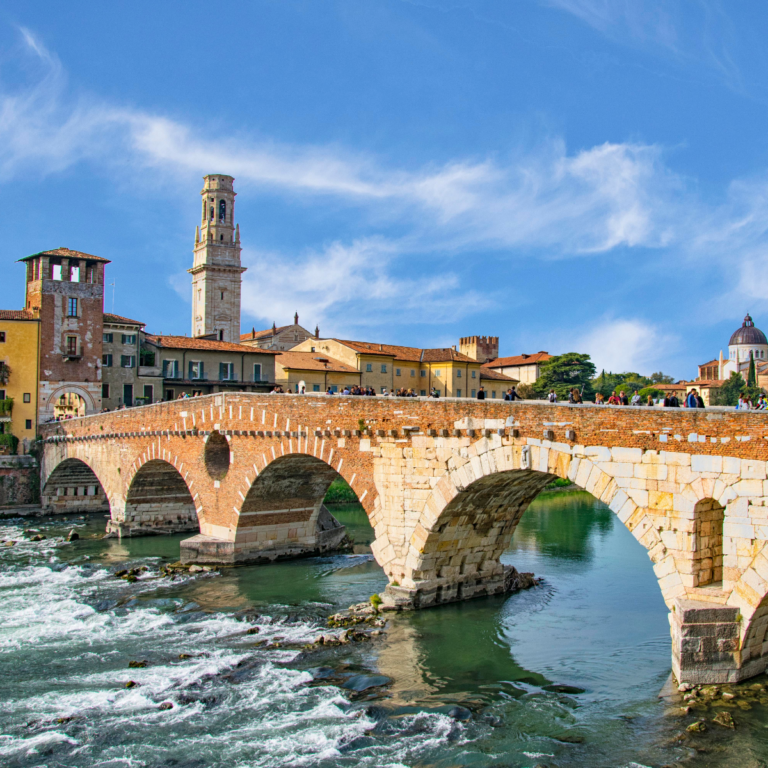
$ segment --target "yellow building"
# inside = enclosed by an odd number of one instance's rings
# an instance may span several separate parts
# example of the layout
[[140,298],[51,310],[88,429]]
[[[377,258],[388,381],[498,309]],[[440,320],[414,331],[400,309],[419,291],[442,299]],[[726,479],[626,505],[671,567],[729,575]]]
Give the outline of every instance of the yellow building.
[[346,386],[360,385],[361,375],[357,369],[321,353],[292,351],[280,352],[275,359],[275,382],[283,387],[286,393],[289,389],[297,394],[303,388],[305,393],[315,392],[340,391]]
[[393,345],[334,339],[310,338],[294,347],[292,353],[307,352],[331,358],[359,372],[360,386],[373,388],[377,394],[386,391],[412,390],[418,396],[428,396],[433,388],[443,397],[476,397],[478,389],[483,386],[489,399],[502,398],[507,389],[516,384],[516,380],[494,371],[489,372],[483,369],[481,362],[450,348],[425,349]]
[[37,395],[39,376],[39,344],[40,322],[31,311],[23,310],[0,310],[0,365],[0,395],[0,433],[15,435],[19,440],[18,453],[26,452],[37,435]]

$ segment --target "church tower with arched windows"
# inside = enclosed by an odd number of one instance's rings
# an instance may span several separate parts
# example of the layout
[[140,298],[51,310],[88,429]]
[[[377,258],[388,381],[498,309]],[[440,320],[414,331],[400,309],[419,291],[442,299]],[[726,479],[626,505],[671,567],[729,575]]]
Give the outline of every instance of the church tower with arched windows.
[[196,228],[193,266],[189,271],[192,275],[192,336],[210,338],[235,343],[240,341],[241,274],[246,270],[241,265],[241,251],[239,227],[234,220],[234,203],[236,194],[233,187],[234,178],[226,175],[212,174],[204,177],[204,186],[201,192],[202,200],[201,225]]

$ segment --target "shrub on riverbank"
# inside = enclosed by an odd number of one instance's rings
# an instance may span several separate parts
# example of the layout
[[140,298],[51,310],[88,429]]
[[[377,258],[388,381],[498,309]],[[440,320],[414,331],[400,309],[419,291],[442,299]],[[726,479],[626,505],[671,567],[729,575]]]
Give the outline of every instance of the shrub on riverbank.
[[324,503],[358,503],[358,497],[348,484],[342,478],[338,478],[332,482],[324,498]]

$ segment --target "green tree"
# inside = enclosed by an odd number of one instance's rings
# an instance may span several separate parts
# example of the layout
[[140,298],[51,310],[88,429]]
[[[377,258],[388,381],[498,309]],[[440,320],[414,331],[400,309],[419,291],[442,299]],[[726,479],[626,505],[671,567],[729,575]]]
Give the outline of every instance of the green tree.
[[567,400],[568,394],[575,387],[581,392],[584,399],[591,398],[594,393],[593,380],[596,370],[589,355],[574,352],[552,357],[542,365],[540,375],[532,387],[539,396],[545,397],[553,388],[557,394],[559,400]]
[[739,397],[741,396],[745,388],[745,383],[743,377],[738,373],[732,372],[730,378],[718,389],[711,393],[710,400],[710,405],[733,406],[737,405]]
[[750,360],[747,379],[747,387],[752,388],[757,388],[756,370],[753,352],[750,350]]
[[659,371],[651,374],[650,378],[652,383],[670,384],[675,383],[675,379],[671,376],[669,376]]

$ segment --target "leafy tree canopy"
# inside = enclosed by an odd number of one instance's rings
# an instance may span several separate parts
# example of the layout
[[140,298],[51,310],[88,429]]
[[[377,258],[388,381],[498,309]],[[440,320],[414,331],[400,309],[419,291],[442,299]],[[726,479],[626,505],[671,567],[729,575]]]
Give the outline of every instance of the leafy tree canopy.
[[732,372],[730,378],[717,390],[713,391],[710,397],[710,405],[733,406],[737,405],[738,400],[746,386],[744,379],[739,373]]
[[592,385],[594,390],[608,398],[613,392],[618,393],[623,390],[627,395],[631,396],[634,392],[642,389],[652,383],[651,379],[636,372],[613,373],[611,372],[607,373],[603,370],[600,375],[593,379]]
[[675,379],[671,376],[665,374],[659,371],[651,374],[650,378],[650,382],[653,383],[670,384],[675,383]]
[[533,387],[538,396],[545,397],[553,388],[557,394],[559,400],[567,399],[569,392],[574,388],[578,388],[584,399],[591,398],[594,393],[593,380],[596,370],[589,355],[572,352],[550,358],[542,365],[540,375]]

